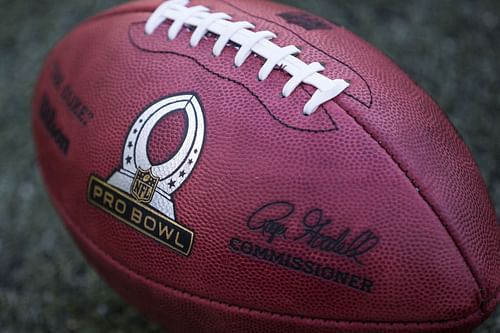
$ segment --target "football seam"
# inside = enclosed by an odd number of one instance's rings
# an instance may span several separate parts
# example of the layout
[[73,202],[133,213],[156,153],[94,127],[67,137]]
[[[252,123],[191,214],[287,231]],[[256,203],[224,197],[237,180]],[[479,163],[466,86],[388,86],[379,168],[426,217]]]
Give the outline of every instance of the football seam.
[[[470,259],[466,256],[461,247],[449,228],[448,224],[445,221],[434,206],[423,192],[421,189],[418,192],[421,198],[428,206],[444,228],[448,236],[451,240],[462,258],[470,273],[480,293],[481,302],[478,308],[483,309],[483,305],[486,300],[485,293],[477,277],[477,274],[469,261]],[[381,141],[376,138],[366,126],[358,120],[356,116],[351,113],[348,109],[339,104],[348,116],[352,118],[355,123],[362,128],[365,133],[369,135],[372,140],[388,155],[415,188],[421,188],[416,179],[410,175],[410,171],[405,169],[402,164],[389,150]]]

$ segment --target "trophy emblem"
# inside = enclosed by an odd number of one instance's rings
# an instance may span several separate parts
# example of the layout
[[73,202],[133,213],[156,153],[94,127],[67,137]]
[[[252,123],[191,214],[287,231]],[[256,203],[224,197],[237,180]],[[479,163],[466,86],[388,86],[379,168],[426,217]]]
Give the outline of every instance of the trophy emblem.
[[[193,232],[176,221],[173,197],[174,192],[179,189],[193,171],[201,152],[204,140],[205,126],[203,110],[197,96],[193,94],[182,94],[165,98],[146,108],[139,116],[130,128],[124,144],[121,168],[115,172],[105,181],[93,175],[89,178],[88,195],[89,202],[112,215],[133,228],[162,243],[182,254],[186,255],[190,253],[194,237]],[[149,139],[153,130],[158,123],[171,113],[179,111],[185,112],[187,121],[184,140],[176,152],[169,160],[157,165],[153,165],[148,156],[147,151]]]

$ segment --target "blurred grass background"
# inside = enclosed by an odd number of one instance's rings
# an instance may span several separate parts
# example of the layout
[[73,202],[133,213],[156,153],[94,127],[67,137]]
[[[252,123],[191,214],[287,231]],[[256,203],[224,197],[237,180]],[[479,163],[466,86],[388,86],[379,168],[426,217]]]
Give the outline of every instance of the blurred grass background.
[[[158,328],[147,322],[130,306],[124,303],[102,282],[85,262],[60,223],[46,195],[36,168],[30,129],[30,103],[32,88],[44,57],[54,43],[80,21],[100,10],[122,2],[118,0],[74,0],[70,1],[40,0],[36,1],[22,0],[14,1],[0,0],[0,281],[0,333],[37,332],[160,332]],[[469,0],[307,0],[280,0],[315,13],[347,27],[375,45],[391,57],[437,100],[464,138],[477,160],[499,213],[500,205],[500,0]],[[474,333],[500,332],[500,310]]]

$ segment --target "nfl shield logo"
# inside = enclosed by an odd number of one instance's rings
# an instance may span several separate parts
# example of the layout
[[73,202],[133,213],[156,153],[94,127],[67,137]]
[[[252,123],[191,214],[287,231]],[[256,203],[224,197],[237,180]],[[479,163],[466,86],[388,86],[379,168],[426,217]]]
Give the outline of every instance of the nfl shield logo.
[[131,194],[140,202],[147,203],[151,202],[152,199],[159,181],[159,177],[156,177],[152,174],[151,169],[145,170],[138,168],[131,186]]

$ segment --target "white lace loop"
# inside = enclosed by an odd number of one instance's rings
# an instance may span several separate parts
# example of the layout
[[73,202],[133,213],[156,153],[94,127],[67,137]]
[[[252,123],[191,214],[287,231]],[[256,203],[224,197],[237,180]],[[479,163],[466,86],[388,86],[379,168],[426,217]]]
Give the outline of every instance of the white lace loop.
[[263,39],[271,40],[277,36],[273,33],[268,31],[259,31],[261,32],[256,32],[248,42],[241,46],[239,50],[236,55],[234,63],[236,67],[240,67],[244,63],[248,57],[252,52],[252,48]]
[[167,12],[175,8],[175,7],[182,8],[186,6],[189,2],[189,0],[171,0],[163,3],[154,11],[147,21],[145,27],[145,34],[151,35],[163,22],[169,18]]
[[292,78],[284,85],[282,92],[283,97],[289,97],[298,86],[305,80],[310,76],[316,73],[318,73],[324,70],[324,66],[317,62],[315,62],[308,65],[301,74],[290,77]]
[[349,87],[349,83],[343,80],[334,80],[330,88],[326,90],[322,91],[318,89],[311,98],[306,104],[304,108],[304,115],[310,115],[314,112],[323,104],[328,101],[333,99]]
[[289,46],[282,48],[272,57],[267,60],[259,71],[258,76],[259,80],[263,81],[268,77],[276,65],[277,65],[285,58],[294,54],[300,53],[300,51],[297,47],[293,46]]
[[222,20],[230,20],[231,18],[232,17],[227,14],[223,13],[213,13],[203,20],[203,21],[194,31],[190,41],[190,46],[192,47],[196,47],[204,36],[206,35],[210,26],[217,21]]
[[222,33],[215,44],[213,50],[213,54],[216,56],[220,56],[223,50],[229,42],[233,36],[238,32],[245,29],[253,29],[256,27],[249,22],[243,21],[239,22],[236,22],[229,26],[227,30]]
[[281,93],[283,97],[289,97],[302,83],[314,86],[317,90],[304,106],[304,114],[309,115],[313,113],[323,104],[335,98],[349,87],[349,83],[341,79],[331,79],[320,73],[326,68],[317,62],[307,64],[294,56],[301,51],[295,46],[280,47],[271,41],[277,36],[269,31],[252,32],[255,27],[252,23],[244,21],[238,22],[231,22],[231,16],[225,13],[211,13],[207,7],[201,6],[187,7],[189,0],[169,0],[160,5],[151,15],[145,25],[145,33],[150,35],[163,23],[168,20],[173,21],[168,31],[169,40],[175,39],[181,31],[184,25],[195,27],[189,43],[193,47],[197,46],[203,37],[209,32],[219,37],[213,48],[213,53],[216,57],[221,55],[225,47],[230,43],[240,46],[234,60],[234,65],[240,67],[252,53],[261,56],[265,61],[258,74],[258,80],[266,80],[277,66],[291,76],[283,88]]
[[198,13],[205,12],[209,12],[209,9],[203,6],[196,6],[194,7],[182,9],[180,13],[178,17],[179,18],[176,18],[171,26],[168,31],[168,36],[169,40],[171,40],[175,39],[181,30],[185,23],[188,18]]

